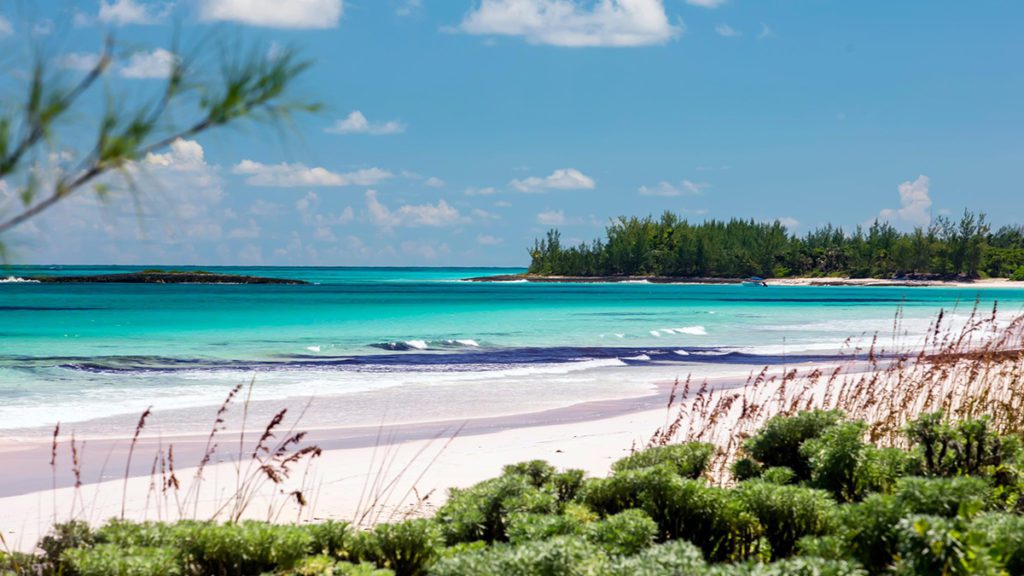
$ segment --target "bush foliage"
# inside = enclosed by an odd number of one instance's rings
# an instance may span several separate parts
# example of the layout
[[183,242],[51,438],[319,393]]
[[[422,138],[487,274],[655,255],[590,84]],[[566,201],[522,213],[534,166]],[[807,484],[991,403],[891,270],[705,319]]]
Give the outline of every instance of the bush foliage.
[[731,487],[713,486],[704,474],[715,447],[697,443],[662,446],[634,453],[614,463],[607,478],[587,478],[578,470],[559,471],[541,460],[507,466],[500,476],[465,489],[454,489],[435,517],[379,525],[367,531],[336,521],[300,526],[247,522],[220,524],[191,521],[172,523],[111,521],[95,529],[82,522],[59,523],[40,543],[38,554],[0,554],[0,574],[66,575],[173,576],[273,574],[283,576],[455,576],[485,574],[564,576],[788,575],[853,576],[880,574],[1024,574],[1024,528],[1020,438],[995,434],[985,418],[952,423],[941,414],[926,414],[906,426],[907,449],[879,448],[865,441],[865,425],[844,420],[840,413],[819,411],[774,418],[745,442]]

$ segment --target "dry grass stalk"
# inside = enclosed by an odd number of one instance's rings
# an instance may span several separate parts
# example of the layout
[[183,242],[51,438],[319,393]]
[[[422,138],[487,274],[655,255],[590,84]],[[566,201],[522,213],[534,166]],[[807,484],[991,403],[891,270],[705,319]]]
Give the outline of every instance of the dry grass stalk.
[[952,420],[989,415],[998,433],[1024,433],[1024,315],[1009,320],[999,319],[997,305],[987,314],[980,313],[976,304],[959,329],[953,325],[944,311],[938,314],[921,343],[902,347],[899,341],[904,312],[898,308],[893,325],[892,349],[881,348],[876,334],[866,350],[856,349],[834,368],[811,367],[804,373],[786,368],[774,375],[769,366],[750,376],[740,389],[710,390],[706,381],[693,399],[680,398],[674,385],[666,416],[674,416],[668,424],[658,429],[648,442],[648,446],[684,441],[710,441],[720,447],[710,470],[718,483],[729,483],[728,465],[735,459],[744,439],[756,432],[770,417],[814,409],[841,410],[850,418],[863,420],[868,424],[867,439],[882,446],[905,446],[904,425],[922,413],[941,410]]

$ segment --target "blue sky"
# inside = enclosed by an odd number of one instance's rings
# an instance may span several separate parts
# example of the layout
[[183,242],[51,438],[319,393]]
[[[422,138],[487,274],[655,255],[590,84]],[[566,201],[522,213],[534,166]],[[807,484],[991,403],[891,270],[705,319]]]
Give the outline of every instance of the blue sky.
[[[1024,223],[1020,166],[1024,165],[1024,76],[1022,72],[1024,4],[1004,1],[644,0],[217,0],[65,2],[0,2],[0,52],[22,55],[41,50],[72,79],[112,32],[127,57],[106,79],[106,91],[139,95],[159,85],[177,25],[184,44],[213,36],[244,44],[296,47],[315,63],[298,90],[326,104],[325,113],[300,119],[283,142],[273,131],[251,127],[205,135],[143,162],[138,199],[100,205],[88,193],[17,231],[11,244],[13,259],[33,263],[259,264],[304,265],[525,265],[531,240],[554,225],[571,241],[600,237],[610,217],[676,211],[692,219],[741,217],[782,221],[801,233],[828,222],[850,227],[882,217],[905,229],[966,208],[987,212],[993,224]],[[89,121],[85,111],[57,147],[72,154]],[[15,102],[16,73],[9,73],[0,97]],[[0,184],[0,194],[15,195],[18,182]],[[7,70],[17,71],[20,59],[7,57]]]

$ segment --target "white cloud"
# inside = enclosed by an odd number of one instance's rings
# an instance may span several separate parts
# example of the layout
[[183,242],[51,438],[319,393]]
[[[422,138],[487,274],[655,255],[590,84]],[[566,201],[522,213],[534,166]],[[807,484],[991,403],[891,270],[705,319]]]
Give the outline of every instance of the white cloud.
[[36,36],[47,36],[53,33],[54,27],[54,23],[52,19],[44,18],[38,21],[33,25],[32,34]]
[[323,29],[336,27],[343,13],[343,0],[201,0],[200,9],[200,18],[209,21],[231,21],[254,26],[291,29]]
[[477,35],[495,35],[524,37],[529,43],[573,47],[622,46],[640,46],[664,43],[682,33],[682,25],[671,25],[665,12],[662,0],[598,0],[594,2],[584,2],[580,0],[483,0],[478,6],[467,14],[457,28],[461,32]]
[[512,202],[501,200],[503,201],[499,201],[495,202],[495,206],[501,208],[508,208],[512,206]]
[[485,234],[481,234],[477,236],[476,240],[478,244],[486,246],[492,246],[501,244],[503,241],[503,239],[490,235]]
[[467,188],[464,193],[465,195],[470,196],[486,196],[495,194],[498,191],[493,187],[485,187],[483,188]]
[[778,222],[788,229],[789,232],[796,228],[799,227],[800,223],[798,220],[792,217],[781,217],[773,220],[772,222]]
[[762,23],[761,26],[761,30],[756,37],[758,40],[775,37],[774,31],[766,24]]
[[144,25],[157,23],[168,15],[173,4],[167,3],[144,4],[135,0],[114,0],[110,3],[106,0],[101,0],[98,16],[98,21],[115,25],[139,24]]
[[715,27],[715,31],[721,36],[726,37],[738,37],[742,36],[742,32],[733,28],[727,24],[721,24]]
[[552,174],[546,177],[529,177],[521,180],[517,179],[510,182],[512,187],[521,192],[539,192],[550,189],[559,190],[593,189],[595,185],[595,181],[578,170],[571,168],[555,170]]
[[100,58],[98,54],[92,53],[75,52],[63,55],[57,58],[57,65],[64,69],[80,71],[91,71],[98,63]]
[[0,38],[13,34],[13,28],[10,22],[4,17],[0,14]]
[[245,159],[232,168],[232,173],[247,176],[246,183],[254,186],[297,187],[315,186],[330,187],[358,185],[372,185],[393,177],[392,173],[375,167],[347,173],[334,173],[322,167],[309,167],[300,163],[284,163],[269,165]]
[[704,8],[714,9],[723,5],[726,4],[727,0],[686,0],[687,4]]
[[901,207],[897,209],[883,209],[879,215],[879,219],[891,221],[900,221],[923,226],[928,224],[931,220],[930,210],[932,203],[930,196],[930,179],[924,175],[919,175],[917,179],[912,182],[908,181],[901,183],[898,187]]
[[416,256],[423,259],[432,260],[443,254],[448,254],[450,250],[447,244],[428,241],[403,241],[400,246],[403,253],[410,255]]
[[436,188],[441,188],[445,186],[445,182],[441,179],[436,177],[430,177],[426,179],[425,184],[427,187]]
[[250,219],[244,227],[237,227],[228,232],[226,237],[230,239],[248,239],[250,240],[259,238],[261,233],[261,229],[253,219]]
[[345,119],[337,121],[334,125],[325,129],[326,132],[337,134],[354,134],[387,135],[396,134],[404,132],[406,127],[401,123],[395,120],[381,123],[371,123],[359,110],[355,110],[348,115]]
[[405,2],[396,9],[396,14],[400,16],[412,16],[422,8],[422,0],[405,0]]
[[653,196],[672,197],[686,195],[701,195],[704,189],[708,187],[708,184],[698,183],[683,179],[678,186],[666,181],[660,182],[652,187],[642,186],[637,190],[640,195]]
[[392,210],[378,200],[376,190],[367,190],[365,195],[367,208],[370,220],[374,224],[383,228],[424,226],[431,227],[440,227],[454,225],[464,221],[459,211],[448,204],[442,199],[435,205],[431,204],[415,205],[402,205],[397,210]]
[[162,78],[168,78],[178,57],[167,50],[158,48],[152,51],[136,52],[130,55],[127,62],[119,68],[118,73],[125,78],[147,79]]
[[563,210],[549,210],[537,214],[536,219],[539,224],[552,226],[565,224],[567,221]]
[[337,213],[332,213],[320,208],[320,199],[316,192],[310,191],[296,203],[296,208],[300,215],[304,224],[315,229],[315,236],[321,240],[334,237],[331,227],[347,224],[354,219],[354,211],[351,206],[347,206]]
[[284,207],[280,204],[260,199],[258,199],[250,205],[248,212],[253,215],[262,217],[277,216],[284,213]]
[[[160,48],[150,51],[136,52],[130,55],[125,63],[113,65],[113,72],[124,78],[137,79],[155,79],[168,77],[177,58],[172,52]],[[65,69],[80,71],[90,71],[99,63],[100,55],[95,53],[73,52],[58,57],[56,61],[58,66]]]
[[41,216],[36,222],[40,231],[30,236],[32,260],[73,263],[102,260],[115,263],[175,262],[198,261],[206,256],[196,247],[225,239],[226,235],[223,231],[224,211],[217,208],[226,196],[216,166],[207,165],[203,148],[198,142],[178,139],[165,152],[149,155],[141,161],[124,166],[125,175],[109,174],[99,181],[109,188],[107,203],[86,189],[72,196]]

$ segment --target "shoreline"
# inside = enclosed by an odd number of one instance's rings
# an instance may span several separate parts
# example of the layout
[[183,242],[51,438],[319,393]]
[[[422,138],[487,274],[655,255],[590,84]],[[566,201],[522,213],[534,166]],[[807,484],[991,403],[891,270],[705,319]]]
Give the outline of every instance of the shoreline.
[[[766,286],[813,286],[818,287],[837,286],[884,287],[929,287],[1024,288],[1024,282],[1012,281],[1006,278],[992,278],[968,280],[907,279],[899,278],[892,279],[832,277],[765,278]],[[530,274],[511,274],[465,278],[465,282],[500,283],[504,282],[606,284],[635,284],[639,283],[677,285],[741,285],[747,280],[740,278],[689,277],[646,276],[549,276]]]

